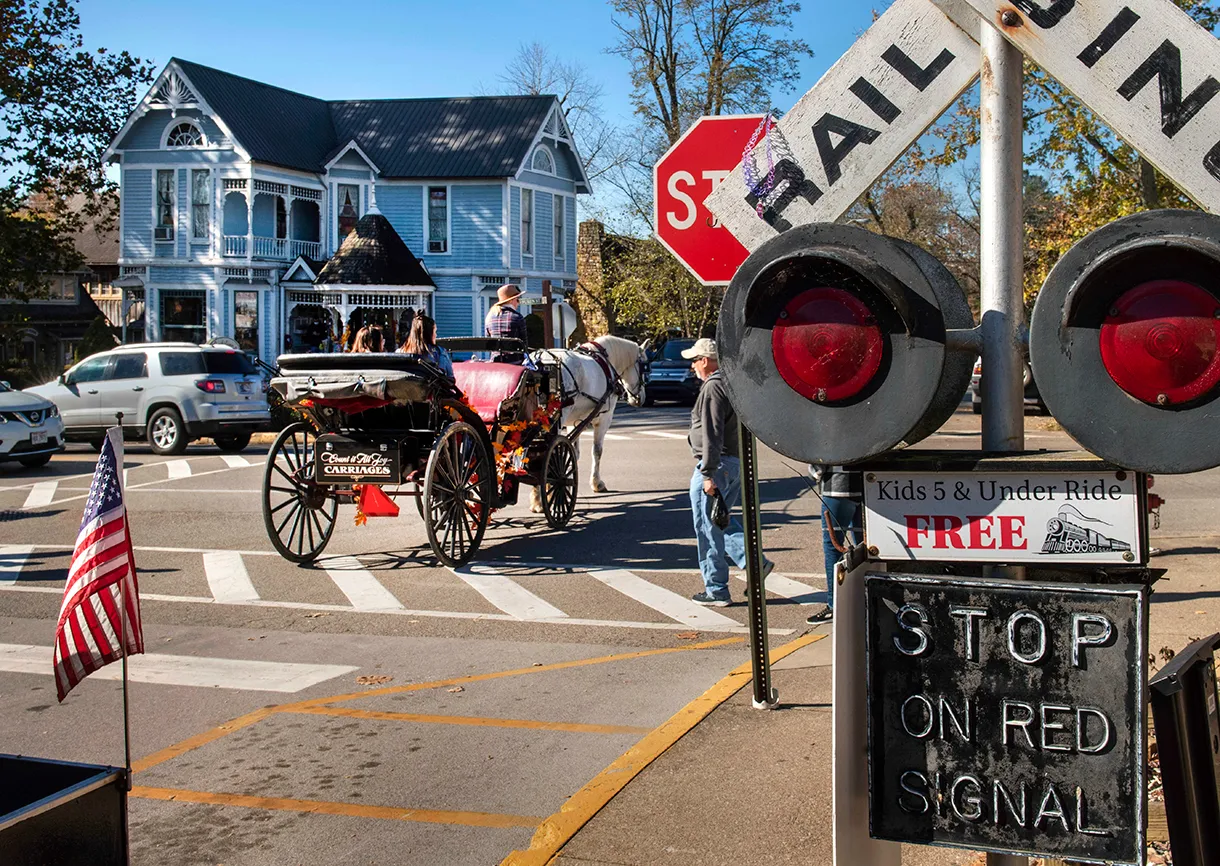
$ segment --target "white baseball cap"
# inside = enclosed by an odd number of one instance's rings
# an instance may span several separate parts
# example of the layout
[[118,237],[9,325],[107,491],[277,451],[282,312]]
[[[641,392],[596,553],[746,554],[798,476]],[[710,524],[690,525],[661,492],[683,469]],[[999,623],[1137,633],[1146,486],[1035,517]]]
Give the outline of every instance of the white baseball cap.
[[708,338],[701,338],[690,348],[681,352],[682,357],[689,360],[693,360],[705,357],[718,358],[716,342],[712,339]]

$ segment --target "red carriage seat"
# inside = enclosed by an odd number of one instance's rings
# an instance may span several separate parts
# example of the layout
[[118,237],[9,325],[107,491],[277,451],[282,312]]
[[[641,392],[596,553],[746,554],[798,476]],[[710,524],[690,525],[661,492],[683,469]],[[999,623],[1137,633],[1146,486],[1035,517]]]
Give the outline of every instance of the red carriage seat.
[[516,394],[525,371],[524,367],[514,364],[468,361],[453,363],[456,384],[464,393],[468,402],[484,422],[490,424],[496,421],[501,403]]

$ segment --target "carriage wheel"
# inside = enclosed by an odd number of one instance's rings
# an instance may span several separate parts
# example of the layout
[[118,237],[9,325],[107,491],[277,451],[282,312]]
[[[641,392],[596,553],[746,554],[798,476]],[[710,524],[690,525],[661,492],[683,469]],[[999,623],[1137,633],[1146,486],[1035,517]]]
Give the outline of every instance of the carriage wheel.
[[575,450],[569,439],[558,435],[551,444],[545,456],[540,494],[545,517],[549,526],[556,529],[564,527],[573,515],[577,497],[577,460]]
[[427,465],[423,503],[425,527],[432,550],[444,565],[454,567],[465,564],[475,555],[481,543],[490,515],[492,467],[483,438],[469,423],[455,422],[446,427],[435,442]]
[[335,526],[338,502],[325,487],[314,482],[314,451],[317,435],[309,423],[297,422],[286,427],[277,438],[267,457],[263,487],[263,513],[265,528],[273,546],[282,557],[293,563],[309,563],[319,556],[329,541]]

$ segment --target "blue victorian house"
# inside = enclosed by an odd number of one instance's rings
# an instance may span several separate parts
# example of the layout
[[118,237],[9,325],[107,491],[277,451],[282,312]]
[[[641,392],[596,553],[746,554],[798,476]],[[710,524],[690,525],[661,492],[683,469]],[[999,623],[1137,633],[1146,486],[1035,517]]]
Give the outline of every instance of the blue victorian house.
[[553,96],[525,96],[325,101],[186,61],[172,59],[106,152],[121,170],[120,280],[127,312],[144,311],[143,332],[132,326],[128,339],[205,341],[214,337],[230,337],[261,357],[272,359],[281,351],[331,345],[354,326],[375,320],[397,332],[417,309],[435,316],[441,336],[478,334],[497,287],[511,281],[537,297],[544,279],[571,290],[576,282],[576,196],[591,190],[559,103]]

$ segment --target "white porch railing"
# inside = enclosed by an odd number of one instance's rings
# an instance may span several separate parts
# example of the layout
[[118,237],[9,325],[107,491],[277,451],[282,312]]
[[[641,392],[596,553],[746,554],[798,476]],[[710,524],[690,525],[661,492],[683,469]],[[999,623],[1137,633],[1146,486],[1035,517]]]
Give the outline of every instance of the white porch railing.
[[301,240],[292,240],[290,243],[290,256],[295,259],[298,256],[305,256],[313,259],[317,259],[321,257],[321,243]]
[[223,237],[224,243],[224,256],[238,256],[245,257],[247,249],[247,235],[229,236],[227,235]]
[[288,255],[288,240],[284,238],[273,238],[254,236],[254,257],[263,258],[286,259]]

